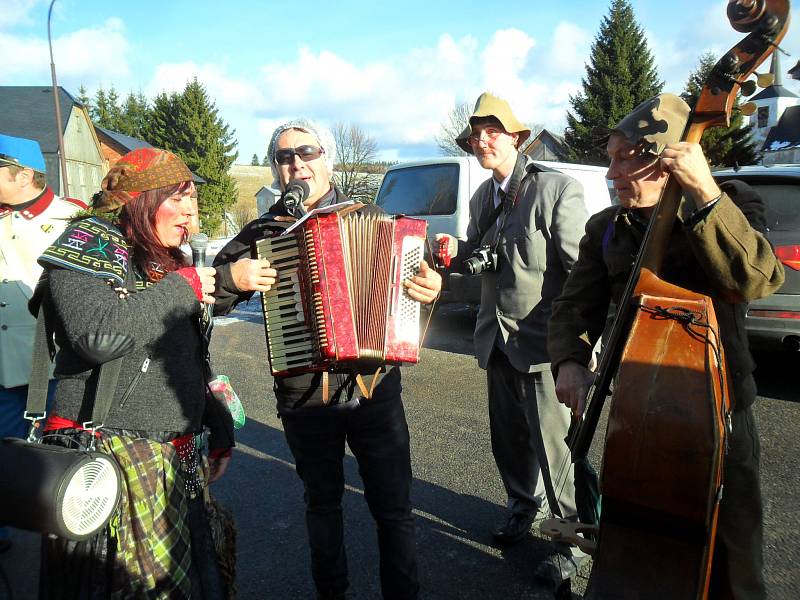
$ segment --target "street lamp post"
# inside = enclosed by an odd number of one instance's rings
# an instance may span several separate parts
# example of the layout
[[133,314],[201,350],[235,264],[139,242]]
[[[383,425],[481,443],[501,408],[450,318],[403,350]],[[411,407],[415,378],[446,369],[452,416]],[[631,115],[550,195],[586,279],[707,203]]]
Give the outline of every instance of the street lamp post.
[[64,189],[59,191],[61,196],[69,196],[69,187],[63,136],[57,80],[54,62],[51,35],[51,17],[53,6],[56,0],[52,0],[49,6],[47,24],[49,50],[50,54],[50,61],[52,86],[55,110],[56,126],[59,154],[59,159],[61,174],[61,179]]

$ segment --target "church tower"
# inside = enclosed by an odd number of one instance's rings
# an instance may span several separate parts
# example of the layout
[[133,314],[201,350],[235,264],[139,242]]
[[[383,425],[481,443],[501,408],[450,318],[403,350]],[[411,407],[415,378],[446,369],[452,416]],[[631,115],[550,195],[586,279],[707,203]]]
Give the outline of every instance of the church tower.
[[789,107],[800,104],[800,97],[784,87],[782,83],[782,75],[780,66],[779,51],[775,51],[772,55],[770,71],[774,78],[772,84],[747,100],[757,105],[757,109],[750,117],[750,123],[753,127],[753,139],[759,147],[763,144],[771,128],[777,124],[784,111]]

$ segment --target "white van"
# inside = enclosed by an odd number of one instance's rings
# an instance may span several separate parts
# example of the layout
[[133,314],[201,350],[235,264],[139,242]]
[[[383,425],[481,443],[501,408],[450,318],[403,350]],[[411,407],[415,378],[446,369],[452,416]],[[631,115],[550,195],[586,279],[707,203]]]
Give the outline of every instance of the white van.
[[[431,244],[436,233],[446,233],[465,240],[469,217],[469,201],[479,185],[492,176],[489,170],[482,168],[474,156],[433,158],[394,165],[387,170],[376,198],[376,203],[389,213],[424,218],[428,223],[428,230]],[[605,176],[607,169],[602,167],[547,161],[533,161],[544,170],[555,170],[573,177],[583,185],[586,205],[589,214],[593,214],[612,204],[608,181]],[[480,277],[452,273],[445,284],[442,301],[478,304],[480,300]]]

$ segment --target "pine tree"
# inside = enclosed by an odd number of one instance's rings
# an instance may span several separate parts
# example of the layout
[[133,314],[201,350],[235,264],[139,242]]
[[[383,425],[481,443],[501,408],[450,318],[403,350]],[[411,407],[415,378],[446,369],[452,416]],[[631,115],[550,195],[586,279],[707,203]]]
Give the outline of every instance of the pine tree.
[[119,96],[112,83],[112,85],[106,95],[108,104],[108,125],[102,125],[114,131],[120,131],[121,115],[122,112],[119,103]]
[[182,158],[189,168],[207,182],[198,187],[198,202],[202,229],[209,234],[214,234],[222,222],[224,210],[236,202],[236,185],[227,171],[238,155],[235,149],[236,143],[228,126],[219,116],[215,105],[209,98],[204,87],[195,79],[187,84],[182,93],[161,94],[154,99],[147,140],[155,146],[173,151]]
[[88,92],[85,85],[81,84],[79,90],[77,99],[87,110],[91,111],[91,101],[88,95]]
[[150,108],[147,100],[140,90],[137,95],[130,91],[121,108],[117,131],[126,135],[138,138],[142,138],[146,137],[147,128],[150,115]]
[[122,115],[122,110],[119,104],[119,97],[113,85],[107,92],[101,85],[95,95],[95,100],[90,112],[91,119],[95,124],[113,131],[120,131],[120,127],[123,120]]
[[[754,164],[758,161],[759,155],[755,143],[752,139],[752,126],[744,123],[744,117],[739,109],[740,102],[738,95],[734,102],[729,127],[713,127],[705,130],[701,140],[701,145],[705,155],[712,166],[726,166],[730,167]],[[706,82],[717,60],[713,53],[707,52],[700,57],[697,69],[691,74],[681,96],[693,109]]]
[[261,165],[266,167],[270,166],[270,164],[269,159],[267,154],[265,154],[262,160]]
[[252,157],[250,165],[253,166],[259,166],[259,161],[258,157],[256,153],[254,153]]
[[95,124],[105,128],[110,128],[111,115],[107,96],[104,89],[101,85],[96,91],[93,106],[92,104],[90,115],[92,120]]
[[612,0],[609,13],[603,20],[600,30],[593,43],[587,73],[582,82],[583,90],[569,99],[575,114],[568,111],[565,141],[569,149],[571,160],[592,164],[607,164],[607,158],[598,131],[614,125],[631,111],[639,103],[659,93],[663,87],[641,27],[637,23],[629,0]]
[[156,96],[153,100],[148,123],[146,128],[144,137],[148,142],[157,147],[171,150],[173,146],[171,132],[176,128],[179,97],[177,93],[173,92],[170,94],[162,93]]

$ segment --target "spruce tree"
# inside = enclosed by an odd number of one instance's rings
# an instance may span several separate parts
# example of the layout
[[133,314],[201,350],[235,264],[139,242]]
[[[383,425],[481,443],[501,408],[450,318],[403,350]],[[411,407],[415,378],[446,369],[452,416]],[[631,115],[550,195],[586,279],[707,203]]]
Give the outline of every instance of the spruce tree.
[[150,116],[150,108],[147,100],[141,91],[137,95],[130,91],[121,108],[118,123],[118,131],[123,134],[138,138],[145,138]]
[[105,128],[110,128],[111,114],[109,107],[108,99],[104,89],[101,85],[96,91],[94,101],[91,108],[90,115],[92,120],[95,124]]
[[87,110],[91,111],[91,101],[88,95],[88,92],[85,85],[81,84],[79,90],[77,99]]
[[612,0],[609,14],[603,19],[600,29],[591,47],[591,53],[586,75],[582,81],[583,90],[569,99],[574,112],[567,112],[567,127],[565,131],[565,142],[569,150],[571,160],[591,164],[608,164],[601,137],[598,132],[617,123],[641,102],[659,93],[663,87],[641,27],[637,23],[629,0]]
[[175,129],[177,121],[178,101],[178,94],[174,92],[170,94],[162,93],[153,98],[150,116],[145,132],[145,138],[148,142],[157,147],[171,150],[173,146],[171,132]]
[[261,165],[266,167],[270,166],[269,158],[267,154],[265,154],[262,160]]
[[218,111],[201,84],[195,79],[187,84],[182,93],[161,94],[154,99],[147,139],[152,145],[170,150],[180,156],[191,170],[207,182],[198,187],[198,202],[202,230],[214,235],[222,222],[224,210],[235,203],[237,195],[235,183],[227,171],[238,155],[235,149],[236,143],[228,126],[218,115]]
[[107,129],[114,131],[119,131],[122,118],[122,110],[119,104],[119,97],[113,85],[107,92],[101,85],[97,90],[94,102],[90,112],[90,116],[95,124]]
[[112,85],[106,95],[108,103],[108,125],[103,125],[103,126],[115,131],[119,131],[120,127],[122,112],[119,103],[119,96],[112,83]]
[[[744,117],[739,109],[740,103],[738,95],[734,102],[729,127],[713,127],[705,130],[701,140],[701,144],[705,155],[712,167],[725,166],[729,167],[755,164],[759,157],[755,142],[752,139],[752,127],[744,122]],[[717,60],[713,53],[707,52],[700,57],[697,69],[690,75],[681,97],[694,109],[705,82],[709,76]]]
[[251,161],[250,165],[253,166],[259,166],[259,161],[258,157],[256,153],[254,153],[251,159]]

